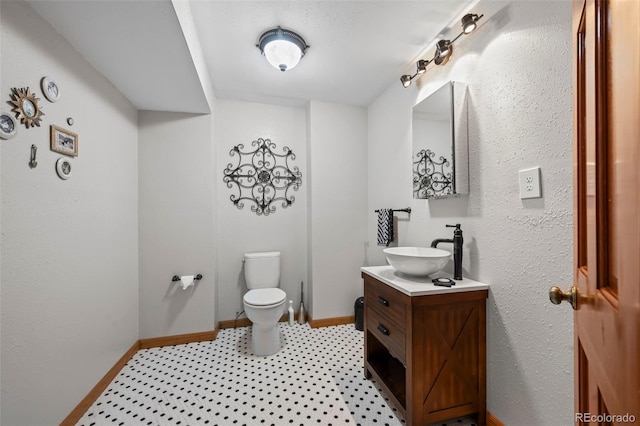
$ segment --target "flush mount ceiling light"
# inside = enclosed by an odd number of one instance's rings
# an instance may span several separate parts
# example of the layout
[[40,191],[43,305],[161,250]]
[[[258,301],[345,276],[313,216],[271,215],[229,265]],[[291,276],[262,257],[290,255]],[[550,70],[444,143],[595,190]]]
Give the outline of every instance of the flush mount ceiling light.
[[477,27],[477,23],[484,15],[470,14],[466,14],[461,20],[462,32],[452,40],[439,40],[436,44],[436,50],[432,59],[428,60],[421,59],[416,62],[416,73],[412,75],[405,75],[401,76],[401,84],[406,88],[410,86],[414,78],[425,73],[427,65],[433,62],[437,65],[445,65],[450,58],[453,50],[453,43],[457,41],[463,34],[471,34]]
[[265,32],[260,36],[257,46],[272,66],[284,72],[293,68],[297,65],[306,52],[309,47],[301,36],[291,30],[283,29],[279,26]]

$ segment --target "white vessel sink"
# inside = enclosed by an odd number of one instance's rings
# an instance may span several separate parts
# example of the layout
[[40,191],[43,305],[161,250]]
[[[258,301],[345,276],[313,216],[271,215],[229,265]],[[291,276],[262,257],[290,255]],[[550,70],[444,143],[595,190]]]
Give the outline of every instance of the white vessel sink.
[[398,271],[407,274],[420,276],[432,274],[444,268],[451,256],[450,252],[441,249],[426,247],[394,247],[392,248],[387,248],[383,250],[390,265]]

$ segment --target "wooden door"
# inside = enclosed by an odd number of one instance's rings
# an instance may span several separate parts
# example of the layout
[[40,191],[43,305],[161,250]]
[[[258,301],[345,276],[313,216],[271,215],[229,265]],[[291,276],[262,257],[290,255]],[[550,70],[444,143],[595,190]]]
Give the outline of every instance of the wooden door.
[[640,171],[640,0],[580,0],[574,2],[573,26],[574,48],[574,284],[577,306],[574,312],[575,424],[624,424],[640,422]]

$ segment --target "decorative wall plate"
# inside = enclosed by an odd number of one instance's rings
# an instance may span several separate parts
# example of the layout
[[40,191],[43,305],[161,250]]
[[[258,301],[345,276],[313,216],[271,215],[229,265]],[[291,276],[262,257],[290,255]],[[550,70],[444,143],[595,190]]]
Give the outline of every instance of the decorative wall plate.
[[44,115],[39,104],[39,98],[36,97],[34,93],[31,93],[29,87],[25,88],[12,88],[11,100],[10,104],[14,105],[13,106],[12,110],[15,114],[15,118],[25,125],[27,128],[36,126],[40,127],[41,116]]
[[56,170],[58,175],[61,179],[66,180],[71,176],[71,163],[69,159],[62,157],[57,160],[56,165]]
[[9,139],[13,137],[17,134],[17,122],[12,116],[7,113],[2,112],[4,113],[0,113],[0,138],[5,139]]
[[44,95],[47,100],[51,102],[57,102],[60,98],[61,94],[60,89],[56,82],[49,77],[43,77],[41,80],[41,88]]

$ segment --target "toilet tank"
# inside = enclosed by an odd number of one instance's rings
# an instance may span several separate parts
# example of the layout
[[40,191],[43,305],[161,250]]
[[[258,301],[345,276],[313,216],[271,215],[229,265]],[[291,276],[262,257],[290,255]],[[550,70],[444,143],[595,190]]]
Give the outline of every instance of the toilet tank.
[[248,289],[273,288],[279,287],[280,273],[280,252],[257,252],[255,253],[245,253],[243,258],[244,266],[244,273],[246,282]]

